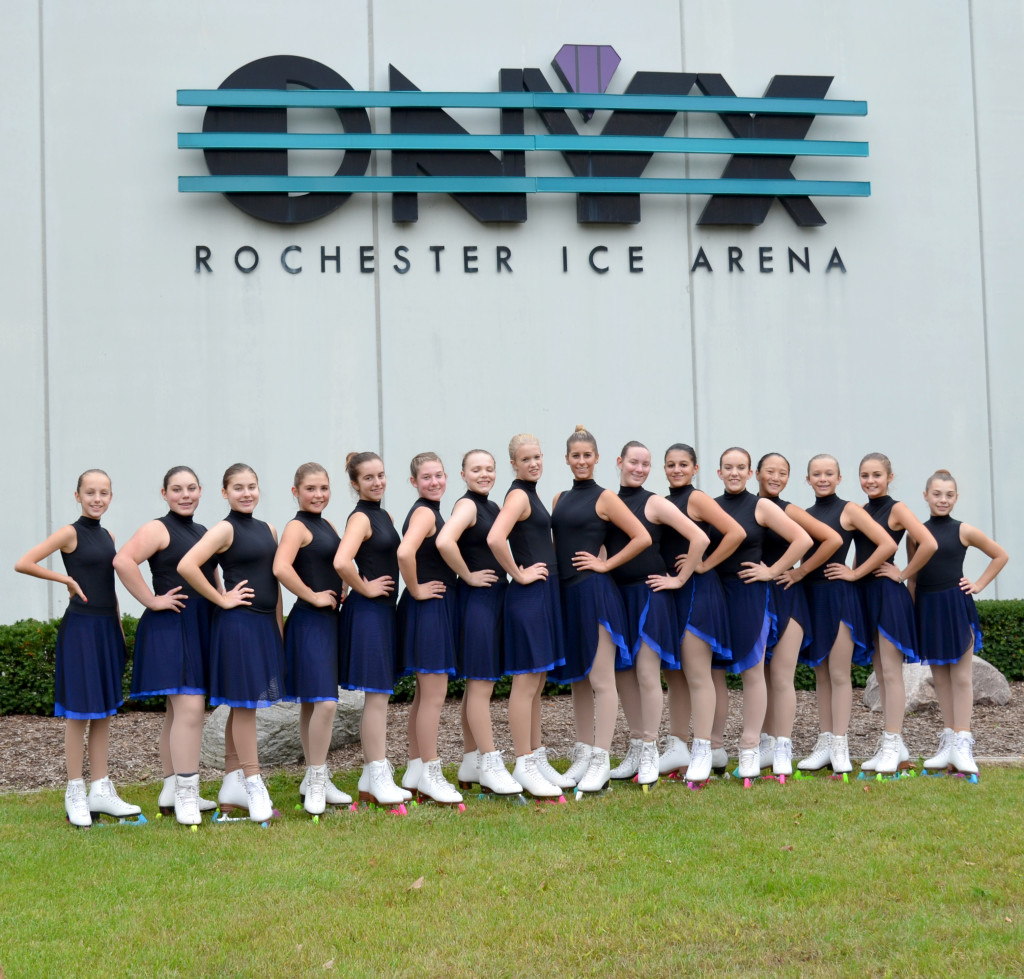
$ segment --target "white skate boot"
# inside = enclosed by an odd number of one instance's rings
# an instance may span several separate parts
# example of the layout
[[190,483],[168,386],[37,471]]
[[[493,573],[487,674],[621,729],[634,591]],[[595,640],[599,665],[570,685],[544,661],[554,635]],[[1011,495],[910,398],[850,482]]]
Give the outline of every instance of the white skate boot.
[[577,781],[569,777],[568,772],[564,774],[553,767],[548,759],[546,747],[542,746],[534,750],[533,754],[535,759],[537,771],[548,782],[562,789],[573,788]]
[[244,778],[244,783],[249,802],[249,820],[258,823],[262,823],[272,818],[274,814],[273,806],[268,792],[260,774],[256,774]]
[[94,820],[101,814],[121,819],[131,816],[139,816],[142,810],[139,806],[127,803],[120,799],[112,782],[107,776],[90,784],[87,801],[90,814]]
[[237,769],[225,775],[218,793],[217,805],[223,815],[238,810],[248,812],[249,800],[245,787],[245,777],[242,769]]
[[944,728],[941,734],[937,754],[924,761],[923,767],[927,769],[945,769],[951,762],[951,757],[955,739],[954,732],[949,728]]
[[523,790],[523,786],[510,774],[506,768],[500,751],[496,750],[488,753],[479,754],[479,769],[477,781],[483,793],[492,793],[497,795],[512,796],[520,794]]
[[179,824],[192,826],[200,824],[202,819],[199,807],[199,775],[195,774],[191,776],[175,776],[176,785],[173,810],[176,819]]
[[608,751],[597,747],[585,746],[590,754],[587,768],[577,784],[577,792],[583,794],[600,792],[609,786],[610,763]]
[[899,770],[901,762],[908,760],[909,755],[905,758],[901,757],[902,738],[899,733],[883,732],[881,743],[880,747],[874,759],[874,771],[883,775],[895,774]]
[[712,769],[713,757],[710,740],[694,738],[691,760],[685,774],[685,780],[689,783],[694,784],[706,782],[710,777]]
[[319,766],[308,766],[304,781],[306,789],[303,798],[303,809],[311,815],[321,815],[326,809],[326,793],[327,771],[326,765]]
[[665,742],[665,747],[659,758],[659,775],[666,775],[677,774],[684,771],[691,763],[691,755],[684,740],[674,735],[668,735]]
[[792,739],[781,737],[776,738],[773,752],[772,771],[775,776],[788,776],[792,775]]
[[[352,800],[351,796],[339,789],[333,783],[330,767],[325,765],[326,776],[325,791],[325,801],[327,805],[342,806],[351,804]],[[299,788],[300,799],[304,801],[307,789],[309,769],[308,767]]]
[[852,765],[850,761],[847,735],[833,735],[831,740],[829,758],[832,771],[837,774],[844,774],[852,771]]
[[629,747],[620,764],[610,771],[610,778],[614,780],[626,780],[631,779],[639,772],[641,748],[643,742],[639,739],[630,739]]
[[712,768],[715,774],[720,775],[724,773],[728,765],[728,753],[724,747],[712,748]]
[[760,736],[759,747],[759,755],[760,767],[762,770],[772,766],[774,761],[774,749],[776,740],[774,737],[762,732]]
[[517,756],[512,776],[522,786],[522,790],[527,794],[536,798],[547,799],[556,799],[562,796],[563,788],[551,782],[541,774],[537,763],[536,752],[521,756]]
[[950,756],[950,764],[960,773],[977,775],[979,769],[973,757],[973,748],[975,741],[970,731],[960,731],[955,733],[954,741]]
[[656,741],[645,742],[641,743],[641,749],[637,779],[638,785],[647,786],[657,783],[659,779],[659,759]]
[[478,749],[473,751],[464,753],[457,775],[457,780],[461,789],[471,790],[474,783],[480,784],[482,766],[481,761],[481,754]]
[[399,805],[411,796],[395,784],[391,767],[387,759],[382,759],[364,764],[358,783],[358,795],[360,800],[383,806]]
[[818,737],[811,754],[797,764],[797,769],[803,771],[819,771],[830,764],[830,750],[833,737],[832,732],[822,732]]
[[421,758],[410,758],[407,763],[407,767],[401,781],[401,788],[409,792],[410,796],[414,793],[423,773],[423,762]]
[[594,748],[581,742],[575,742],[570,759],[570,765],[565,774],[565,778],[571,780],[572,785],[577,785],[585,776],[589,769],[590,761]]
[[71,825],[82,828],[91,826],[92,821],[87,800],[84,779],[75,779],[68,782],[65,797],[65,805],[67,820]]
[[456,805],[463,801],[462,795],[445,779],[440,758],[435,760],[423,763],[423,770],[417,786],[417,793],[429,801],[444,805]]
[[740,748],[738,754],[738,767],[736,771],[736,777],[746,779],[753,779],[758,777],[761,771],[760,760],[760,746],[750,748]]
[[876,744],[875,751],[872,756],[861,763],[860,768],[862,772],[869,772],[876,771],[876,765],[884,743],[884,730]]
[[[158,801],[159,812],[165,816],[175,813],[176,775],[173,774],[164,778]],[[200,813],[217,810],[217,802],[198,796],[198,809]]]

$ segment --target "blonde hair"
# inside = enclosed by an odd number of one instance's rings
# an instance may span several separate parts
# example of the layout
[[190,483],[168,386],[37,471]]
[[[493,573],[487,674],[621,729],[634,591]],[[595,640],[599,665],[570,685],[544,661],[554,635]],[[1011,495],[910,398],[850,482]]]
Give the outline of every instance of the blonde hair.
[[827,453],[819,453],[811,458],[808,462],[807,467],[807,473],[809,476],[811,466],[819,460],[828,459],[835,463],[837,472],[837,474],[841,475],[841,473],[838,461],[835,456]]
[[582,425],[577,425],[574,431],[568,438],[566,442],[566,453],[569,453],[573,444],[582,443],[590,443],[593,447],[596,454],[598,449],[595,437]]
[[410,463],[410,469],[411,475],[415,480],[422,465],[428,462],[435,462],[439,463],[443,466],[443,462],[435,452],[429,452],[420,453],[413,457]]
[[305,477],[320,473],[329,479],[329,475],[323,466],[314,462],[309,462],[299,466],[294,475],[294,480],[293,484],[295,488],[298,488]]
[[520,433],[513,436],[508,445],[509,459],[514,463],[517,452],[520,448],[526,445],[540,445],[539,439],[535,435],[528,433]]
[[466,464],[469,457],[475,454],[483,454],[489,457],[493,464],[495,461],[493,455],[488,450],[480,449],[471,449],[463,455],[461,467],[464,471]]

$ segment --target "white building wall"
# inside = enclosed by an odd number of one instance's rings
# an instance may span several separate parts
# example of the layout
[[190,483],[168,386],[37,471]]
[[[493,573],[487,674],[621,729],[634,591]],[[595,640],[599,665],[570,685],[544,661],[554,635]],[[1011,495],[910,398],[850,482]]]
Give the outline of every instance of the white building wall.
[[[336,523],[351,509],[342,463],[347,451],[381,447],[392,480],[387,503],[399,524],[414,496],[405,478],[409,457],[428,447],[442,453],[450,474],[449,503],[461,492],[457,462],[469,447],[490,447],[505,481],[504,445],[515,431],[534,430],[547,451],[546,499],[569,482],[560,444],[578,421],[595,431],[604,452],[598,478],[614,487],[616,450],[638,437],[658,456],[670,441],[696,441],[705,489],[717,493],[716,454],[730,444],[785,452],[795,466],[790,498],[812,502],[799,474],[813,452],[832,451],[844,465],[844,495],[861,501],[855,468],[863,452],[880,448],[895,461],[894,493],[926,515],[919,490],[934,467],[950,468],[961,480],[960,518],[993,529],[1013,553],[1021,536],[1014,512],[1022,394],[1014,373],[1022,344],[1012,315],[1021,307],[1018,168],[1023,15],[1012,2],[721,3],[654,0],[647,4],[522,2],[503,10],[469,3],[198,3],[44,0],[10,13],[0,47],[7,90],[22,93],[0,124],[19,149],[0,160],[12,233],[1,242],[3,449],[19,485],[18,518],[0,530],[5,565],[76,513],[72,493],[77,472],[98,464],[112,473],[116,498],[105,521],[121,541],[161,509],[158,481],[172,463],[194,465],[208,486],[198,519],[212,524],[223,512],[218,476],[230,462],[249,461],[263,480],[259,515],[281,527],[293,512],[288,491],[295,466],[313,458],[334,475]],[[558,91],[550,60],[563,43],[611,43],[623,59],[609,91],[622,91],[636,70],[721,72],[739,96],[759,96],[774,74],[834,74],[828,98],[868,100],[867,118],[816,118],[808,137],[870,141],[869,159],[796,160],[795,176],[872,181],[870,199],[815,198],[828,224],[801,230],[776,203],[761,228],[704,229],[695,224],[707,198],[645,197],[639,226],[577,226],[574,198],[532,194],[523,225],[481,226],[450,198],[421,196],[418,223],[394,225],[389,195],[355,197],[332,215],[307,225],[280,227],[249,218],[218,195],[177,193],[177,175],[207,173],[200,152],[176,150],[176,132],[200,130],[204,110],[175,106],[176,88],[215,88],[230,72],[257,58],[286,52],[322,61],[358,88],[387,89],[390,62],[424,90],[496,90],[502,67],[539,67]],[[67,596],[10,572],[0,602],[0,621],[61,612]],[[646,176],[719,176],[726,157],[652,160]],[[677,116],[671,135],[726,135],[717,116]],[[986,597],[1024,595],[1024,574],[1014,561]],[[470,132],[496,132],[496,112],[452,110]],[[328,153],[311,160],[293,153],[292,172],[332,173],[337,161]],[[290,110],[291,130],[338,126],[333,117]],[[240,246],[256,248],[261,264],[245,276],[232,263]],[[810,249],[812,271],[788,273],[786,251]],[[528,173],[568,173],[560,159],[527,158]],[[586,265],[594,245],[608,246],[606,275]],[[194,272],[194,249],[209,246],[213,274]],[[300,275],[284,273],[279,255],[296,244]],[[495,270],[495,246],[511,248],[513,274]],[[376,273],[359,273],[359,247],[372,244]],[[477,246],[477,274],[463,273],[462,247]],[[744,272],[728,272],[728,246],[742,247]],[[643,274],[628,272],[628,247],[642,248]],[[773,273],[758,272],[757,250],[771,246]],[[392,269],[398,245],[408,247],[409,274]],[[702,247],[715,271],[688,271]],[[388,131],[388,111],[370,110],[375,131]],[[824,272],[834,247],[848,270]],[[320,247],[342,259],[320,271]],[[437,273],[430,245],[445,246]],[[544,131],[528,112],[527,131]],[[391,172],[382,152],[376,172]]]

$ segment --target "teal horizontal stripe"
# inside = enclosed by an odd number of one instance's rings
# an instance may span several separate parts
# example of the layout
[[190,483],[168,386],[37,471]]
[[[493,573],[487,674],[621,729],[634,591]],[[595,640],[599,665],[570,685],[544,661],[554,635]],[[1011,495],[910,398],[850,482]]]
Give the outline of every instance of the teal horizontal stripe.
[[576,109],[732,113],[766,113],[780,115],[816,115],[867,116],[867,101],[779,98],[754,98],[693,95],[675,96],[620,94],[503,92],[444,92],[324,90],[184,89],[177,92],[177,104],[183,106],[274,108],[381,108],[402,107],[444,108],[490,108]]
[[391,193],[584,193],[699,194],[703,195],[720,194],[751,196],[819,196],[870,197],[870,182],[762,179],[583,178],[565,177],[482,177],[383,176],[341,177],[236,175],[232,176],[182,176],[177,179],[180,192],[251,193],[351,193],[368,192]]
[[844,157],[868,157],[868,143],[847,141],[768,139],[605,136],[433,134],[313,133],[211,133],[178,133],[178,147],[185,149],[290,149],[333,150],[358,149],[381,150],[493,150],[516,151],[684,153]]

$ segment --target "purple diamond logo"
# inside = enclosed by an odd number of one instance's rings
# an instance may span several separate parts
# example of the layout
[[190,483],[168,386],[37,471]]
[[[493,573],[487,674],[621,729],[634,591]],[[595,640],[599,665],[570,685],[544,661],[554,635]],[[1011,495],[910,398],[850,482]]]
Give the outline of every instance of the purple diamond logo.
[[[552,62],[553,68],[566,89],[575,93],[591,93],[604,94],[621,60],[611,45],[582,45],[566,44],[561,47]],[[580,110],[585,121],[589,121],[594,114],[594,110]]]

